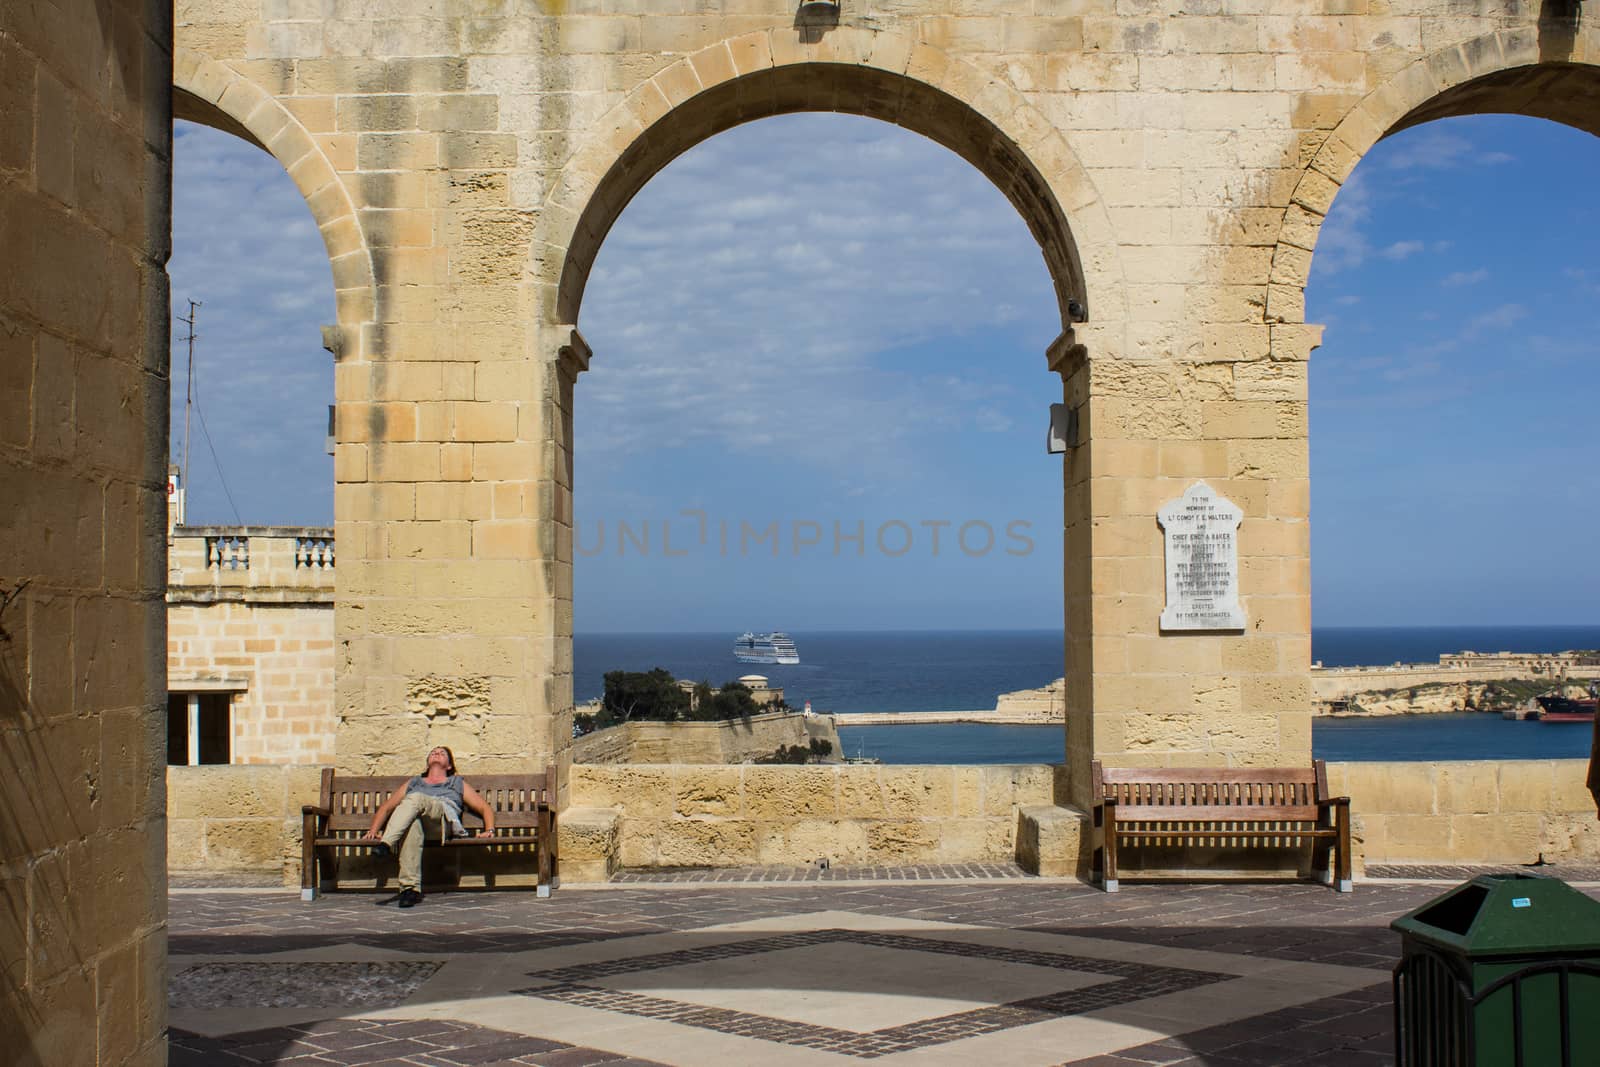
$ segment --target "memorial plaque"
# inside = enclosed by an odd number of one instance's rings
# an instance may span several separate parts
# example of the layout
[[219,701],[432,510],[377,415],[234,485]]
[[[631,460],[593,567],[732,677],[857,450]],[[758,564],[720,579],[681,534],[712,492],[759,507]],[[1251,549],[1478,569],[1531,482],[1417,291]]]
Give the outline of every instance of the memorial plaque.
[[1159,619],[1162,631],[1222,630],[1244,630],[1246,617],[1239,602],[1237,532],[1243,511],[1202,482],[1196,482],[1180,497],[1158,510],[1158,520],[1165,533],[1166,606]]

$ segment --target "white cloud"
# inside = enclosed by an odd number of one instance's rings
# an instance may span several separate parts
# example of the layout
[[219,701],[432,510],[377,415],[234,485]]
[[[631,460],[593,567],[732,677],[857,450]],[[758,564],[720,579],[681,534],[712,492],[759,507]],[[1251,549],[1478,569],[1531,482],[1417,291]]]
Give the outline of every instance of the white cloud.
[[1441,285],[1445,287],[1459,287],[1478,284],[1488,279],[1489,273],[1486,268],[1479,268],[1471,271],[1457,271],[1451,273],[1441,280]]
[[[320,348],[320,326],[334,321],[333,283],[326,251],[307,205],[279,164],[260,149],[230,135],[180,121],[174,125],[173,253],[169,265],[174,315],[187,313],[189,297],[200,301],[195,379],[205,418],[243,520],[256,523],[324,523],[332,521],[332,470],[324,449],[328,405],[333,401],[331,356]],[[228,522],[234,519],[196,419],[192,439],[188,518],[192,522]],[[187,327],[173,324],[172,451],[181,454],[187,353],[181,339]]]
[[1508,328],[1528,315],[1527,307],[1516,303],[1506,303],[1475,317],[1469,322],[1472,330],[1503,329]]
[[[985,362],[1002,350],[1011,359],[1020,333],[1036,349],[1041,404],[1053,388],[1041,354],[1059,327],[1049,272],[1018,213],[986,178],[947,150],[896,127],[849,116],[804,114],[743,126],[695,147],[653,179],[617,221],[596,261],[580,319],[596,355],[576,394],[577,453],[588,463],[673,443],[713,443],[732,450],[767,449],[795,461],[889,477],[911,461],[910,437],[933,428],[1003,432],[1012,422],[1005,397],[975,413]],[[920,374],[917,346],[938,341],[968,348],[973,374]]]
[[1403,240],[1388,245],[1380,253],[1384,258],[1396,261],[1401,261],[1422,251],[1425,247],[1424,242],[1415,240]]
[[1403,139],[1390,147],[1383,157],[1385,167],[1395,170],[1449,169],[1475,164],[1497,165],[1512,161],[1514,157],[1501,151],[1480,151],[1472,140],[1446,127],[1431,125],[1406,132]]

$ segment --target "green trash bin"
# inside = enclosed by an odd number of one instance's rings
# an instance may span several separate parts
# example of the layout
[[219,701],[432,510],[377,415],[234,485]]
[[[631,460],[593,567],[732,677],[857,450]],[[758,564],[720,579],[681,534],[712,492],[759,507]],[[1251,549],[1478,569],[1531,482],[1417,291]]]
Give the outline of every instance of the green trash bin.
[[1396,1048],[1399,1067],[1595,1067],[1600,1064],[1600,903],[1555,878],[1527,874],[1481,875],[1395,920],[1390,927],[1402,935],[1402,957],[1394,972]]

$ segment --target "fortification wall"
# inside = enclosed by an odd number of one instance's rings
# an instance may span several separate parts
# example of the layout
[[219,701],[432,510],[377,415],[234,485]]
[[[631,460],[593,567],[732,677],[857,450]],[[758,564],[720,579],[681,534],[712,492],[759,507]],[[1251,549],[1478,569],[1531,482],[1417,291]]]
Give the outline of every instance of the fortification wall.
[[771,713],[723,722],[630,722],[575,739],[571,751],[575,764],[737,764],[772,755],[780,746],[807,746],[813,736],[831,741],[833,753],[839,754],[840,744],[829,717],[806,717],[798,713]]
[[[1544,680],[1554,687],[1560,680],[1560,675],[1550,672],[1527,669],[1514,663],[1490,662],[1457,667],[1436,666],[1431,664],[1381,667],[1313,668],[1310,674],[1313,697],[1319,701],[1345,699],[1363,692],[1404,689],[1429,684],[1455,684],[1488,682],[1511,679]],[[1600,678],[1600,667],[1572,666],[1565,669],[1565,677],[1572,680]]]

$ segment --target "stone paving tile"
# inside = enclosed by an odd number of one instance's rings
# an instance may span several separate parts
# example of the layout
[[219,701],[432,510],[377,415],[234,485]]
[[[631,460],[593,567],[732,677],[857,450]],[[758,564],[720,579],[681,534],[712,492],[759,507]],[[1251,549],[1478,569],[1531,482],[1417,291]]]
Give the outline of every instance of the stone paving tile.
[[1367,877],[1403,880],[1447,880],[1462,881],[1485,873],[1513,873],[1546,875],[1572,882],[1600,882],[1600,867],[1549,864],[1532,866],[1510,865],[1502,866],[1424,865],[1375,865],[1366,867]]
[[374,1067],[500,1067],[506,1065],[549,1067],[583,1067],[593,1064],[664,1067],[651,1061],[631,1059],[608,1052],[462,1023],[350,1019],[260,1030],[210,1038],[175,1028],[169,1033],[169,1067],[218,1067],[238,1065],[336,1065]]
[[[1281,960],[1343,964],[1371,970],[1373,985],[1299,1006],[1197,1031],[1076,1063],[1223,1065],[1294,1063],[1322,1067],[1392,1063],[1389,970],[1397,960],[1398,940],[1387,928],[1389,921],[1441,892],[1440,886],[1394,883],[1360,885],[1352,895],[1303,884],[1129,884],[1115,896],[1069,884],[1018,878],[935,884],[836,881],[742,888],[673,883],[588,892],[567,888],[544,900],[529,892],[438,892],[407,913],[372,906],[372,894],[342,892],[307,905],[290,893],[172,895],[169,944],[174,955],[208,954],[238,960],[283,950],[365,945],[428,958],[539,949],[826,911],[1051,933]],[[416,1067],[466,1067],[470,1064],[531,1065],[636,1064],[615,1053],[528,1038],[457,1022],[356,1020],[337,1019],[209,1039],[174,1031],[173,1065],[392,1063]],[[811,1033],[801,1047],[830,1047],[831,1035]],[[733,1031],[744,1024],[734,1011],[715,1018]],[[778,1031],[762,1018],[752,1036],[775,1037]],[[875,1051],[851,1037],[853,1055]],[[717,1012],[683,1004],[688,1011]]]
[[749,867],[622,870],[612,877],[612,882],[619,884],[691,883],[696,884],[747,883],[954,880],[1023,880],[1036,878],[1017,864],[938,864],[907,866],[831,866],[824,870],[814,866],[796,867]]

